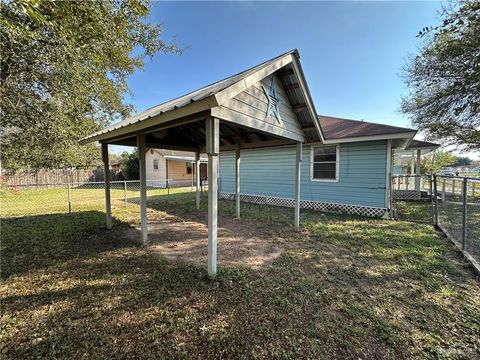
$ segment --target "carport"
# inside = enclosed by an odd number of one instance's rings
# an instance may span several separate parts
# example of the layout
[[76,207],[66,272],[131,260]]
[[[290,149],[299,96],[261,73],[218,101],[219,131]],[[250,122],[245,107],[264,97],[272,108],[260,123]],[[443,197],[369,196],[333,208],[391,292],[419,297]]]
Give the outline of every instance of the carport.
[[[279,146],[296,145],[296,157],[291,166],[295,168],[295,187],[292,191],[295,197],[295,226],[298,230],[300,218],[300,167],[303,142],[324,140],[316,118],[316,112],[300,65],[298,52],[294,50],[252,68],[175,99],[154,107],[80,140],[81,145],[98,140],[101,144],[104,167],[108,175],[108,145],[136,146],[138,150],[140,170],[141,241],[146,244],[148,239],[146,169],[145,154],[146,148],[152,148],[190,151],[195,153],[196,195],[196,206],[200,207],[200,153],[207,153],[209,181],[208,192],[208,274],[212,277],[216,275],[217,251],[218,171],[219,153],[224,150],[236,150],[235,181],[236,216],[240,218],[240,166],[242,149]],[[106,224],[108,230],[112,228],[109,176],[105,176],[105,190]]]

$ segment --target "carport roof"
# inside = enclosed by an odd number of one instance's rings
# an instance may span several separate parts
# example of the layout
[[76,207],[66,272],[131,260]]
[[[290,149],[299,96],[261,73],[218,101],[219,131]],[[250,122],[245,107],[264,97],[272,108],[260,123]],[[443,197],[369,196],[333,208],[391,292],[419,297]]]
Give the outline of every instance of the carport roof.
[[246,70],[161,104],[153,107],[94,133],[80,140],[81,144],[97,141],[108,141],[109,139],[130,134],[136,131],[147,129],[151,126],[147,119],[158,118],[154,125],[162,124],[186,116],[192,116],[211,109],[222,104],[231,98],[238,89],[244,89],[251,85],[252,79],[257,75],[267,76],[291,63],[293,67],[292,73],[300,77],[299,81],[302,86],[288,90],[295,99],[306,98],[305,115],[298,111],[297,116],[303,115],[304,119],[308,118],[312,120],[304,120],[304,124],[310,121],[319,138],[323,139],[319,125],[315,122],[316,114],[303,72],[298,61],[299,57],[298,51],[294,49]]

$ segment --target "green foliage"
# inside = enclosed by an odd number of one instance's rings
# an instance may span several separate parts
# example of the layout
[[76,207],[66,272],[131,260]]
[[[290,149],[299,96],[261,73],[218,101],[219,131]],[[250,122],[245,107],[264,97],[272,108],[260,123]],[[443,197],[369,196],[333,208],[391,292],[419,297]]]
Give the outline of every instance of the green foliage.
[[414,126],[425,132],[431,140],[440,140],[445,144],[451,144],[473,150],[480,148],[480,2],[476,0],[469,0],[454,3],[443,11],[441,25],[435,28],[424,28],[419,34],[425,41],[418,55],[411,58],[403,73],[404,80],[411,90],[410,95],[402,100],[402,111],[410,117]]
[[436,174],[440,172],[444,167],[453,166],[457,161],[457,157],[450,152],[439,150],[435,150],[437,151],[432,152],[423,157],[421,161],[422,161],[421,167],[423,174]]
[[452,165],[456,166],[460,166],[469,165],[473,163],[473,160],[471,158],[467,157],[457,157],[457,158],[454,164]]
[[127,78],[136,70],[143,67],[144,58],[153,56],[158,51],[170,52],[178,49],[173,45],[166,45],[160,38],[163,29],[158,25],[148,24],[145,20],[149,12],[149,3],[143,0],[75,1],[14,0],[0,2],[0,34],[2,49],[0,83],[1,108],[2,158],[3,166],[10,168],[31,167],[38,168],[82,165],[100,157],[97,146],[79,147],[77,140],[115,120],[122,118],[130,114],[132,106],[123,102],[123,96],[128,93]]
[[138,157],[137,152],[129,153],[125,152],[121,154],[121,157],[123,165],[123,171],[126,179],[129,180],[139,180],[139,161]]

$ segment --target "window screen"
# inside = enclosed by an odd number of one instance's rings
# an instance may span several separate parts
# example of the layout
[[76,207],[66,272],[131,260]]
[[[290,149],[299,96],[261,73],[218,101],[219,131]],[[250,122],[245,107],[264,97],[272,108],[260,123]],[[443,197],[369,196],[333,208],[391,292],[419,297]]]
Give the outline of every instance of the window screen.
[[312,178],[318,180],[337,180],[337,146],[323,146],[321,147],[314,147],[313,152],[313,159]]

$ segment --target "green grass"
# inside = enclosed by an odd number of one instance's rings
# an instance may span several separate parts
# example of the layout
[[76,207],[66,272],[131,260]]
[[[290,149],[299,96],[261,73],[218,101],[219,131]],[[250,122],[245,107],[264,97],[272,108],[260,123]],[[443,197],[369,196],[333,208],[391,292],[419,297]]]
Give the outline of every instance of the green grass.
[[[261,272],[246,268],[220,268],[216,280],[208,280],[204,268],[164,260],[147,247],[126,240],[125,231],[138,223],[138,207],[132,203],[126,208],[121,200],[114,201],[114,230],[104,231],[104,213],[100,211],[102,191],[92,191],[76,202],[77,210],[70,214],[61,213],[61,209],[51,206],[46,209],[57,214],[41,214],[39,208],[21,212],[22,206],[17,203],[15,211],[2,212],[2,313],[0,341],[3,358],[113,358],[286,358],[331,358],[366,359],[431,358],[472,359],[480,357],[480,286],[468,264],[463,261],[444,238],[429,225],[302,212],[302,228],[300,232],[293,231],[293,210],[242,204],[243,223],[262,222],[265,227],[265,235],[285,250],[282,255]],[[177,215],[179,220],[193,218],[195,214],[193,194],[185,192],[167,196],[161,191],[149,199],[149,218],[165,217],[165,211]],[[3,209],[12,196],[25,196],[23,204],[35,202],[43,195],[2,194]],[[231,217],[234,213],[234,202],[220,201],[220,214]],[[43,199],[50,203],[61,203],[57,190],[48,190]],[[200,211],[205,212],[205,200]]]

